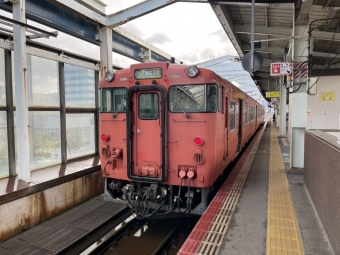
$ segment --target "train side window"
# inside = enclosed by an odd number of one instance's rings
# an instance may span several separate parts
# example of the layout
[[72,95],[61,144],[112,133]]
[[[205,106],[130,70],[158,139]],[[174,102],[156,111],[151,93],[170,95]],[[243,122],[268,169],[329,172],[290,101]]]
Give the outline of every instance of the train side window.
[[255,120],[254,119],[254,107],[251,107],[251,121]]
[[138,104],[138,115],[140,119],[145,120],[153,120],[158,119],[159,115],[159,109],[158,111],[159,102],[159,98],[158,94],[154,93],[144,93],[139,95]]
[[219,112],[223,112],[222,108],[223,102],[223,93],[222,86],[219,86],[218,89],[218,110]]
[[230,131],[232,131],[236,129],[236,104],[235,102],[231,102],[230,105],[229,113],[230,115]]
[[223,114],[224,112],[224,106],[223,102],[224,94],[224,87],[222,87],[221,103],[221,108],[222,106],[221,110]]
[[113,88],[115,89],[109,88],[111,89],[102,89],[101,93],[100,110],[102,112],[125,112],[126,110],[126,96],[127,88]]

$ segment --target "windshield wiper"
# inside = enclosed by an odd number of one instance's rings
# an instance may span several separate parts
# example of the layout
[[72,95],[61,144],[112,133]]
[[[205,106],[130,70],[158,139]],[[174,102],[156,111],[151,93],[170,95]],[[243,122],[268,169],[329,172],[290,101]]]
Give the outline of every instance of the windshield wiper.
[[181,109],[182,111],[188,119],[190,118],[189,114],[186,112],[184,108],[176,98],[175,101]]
[[[117,118],[116,117],[118,113],[121,109],[123,104],[123,102],[122,102],[113,114],[113,118]],[[123,98],[124,102],[126,102],[125,94]]]
[[201,111],[203,110],[201,106],[196,100],[194,96],[193,96],[191,92],[190,93],[190,94],[184,89],[179,86],[179,89],[189,97],[198,107]]

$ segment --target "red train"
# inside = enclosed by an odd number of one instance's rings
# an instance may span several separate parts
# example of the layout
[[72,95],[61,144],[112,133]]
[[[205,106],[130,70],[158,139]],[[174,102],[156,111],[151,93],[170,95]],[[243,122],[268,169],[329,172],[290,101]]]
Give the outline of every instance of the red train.
[[103,175],[106,181],[106,199],[129,205],[139,218],[155,215],[163,215],[172,211],[199,214],[207,207],[209,195],[215,182],[230,162],[234,160],[240,150],[254,134],[264,119],[264,110],[262,106],[239,89],[209,69],[163,62],[152,62],[133,65],[129,68],[115,72],[108,71],[99,83],[100,93],[100,156]]

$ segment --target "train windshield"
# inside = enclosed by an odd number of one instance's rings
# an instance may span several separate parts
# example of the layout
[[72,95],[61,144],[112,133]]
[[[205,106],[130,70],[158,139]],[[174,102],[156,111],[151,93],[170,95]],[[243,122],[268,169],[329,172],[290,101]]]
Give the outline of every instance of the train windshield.
[[209,85],[203,84],[205,85],[181,85],[171,86],[169,90],[169,108],[171,112],[183,112],[183,108],[187,112],[216,112],[217,106],[217,85]]
[[101,104],[100,111],[103,112],[125,112],[126,110],[126,98],[127,88],[111,88],[107,89],[102,89],[101,92]]

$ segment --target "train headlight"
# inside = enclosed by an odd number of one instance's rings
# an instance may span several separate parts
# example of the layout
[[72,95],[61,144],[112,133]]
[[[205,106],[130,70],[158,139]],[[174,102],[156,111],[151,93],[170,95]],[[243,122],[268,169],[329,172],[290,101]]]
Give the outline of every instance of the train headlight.
[[105,74],[105,80],[108,82],[112,82],[114,79],[115,75],[113,71],[107,71]]
[[187,69],[187,75],[191,78],[192,78],[196,77],[199,73],[199,68],[195,65],[191,65],[193,66],[189,66]]

